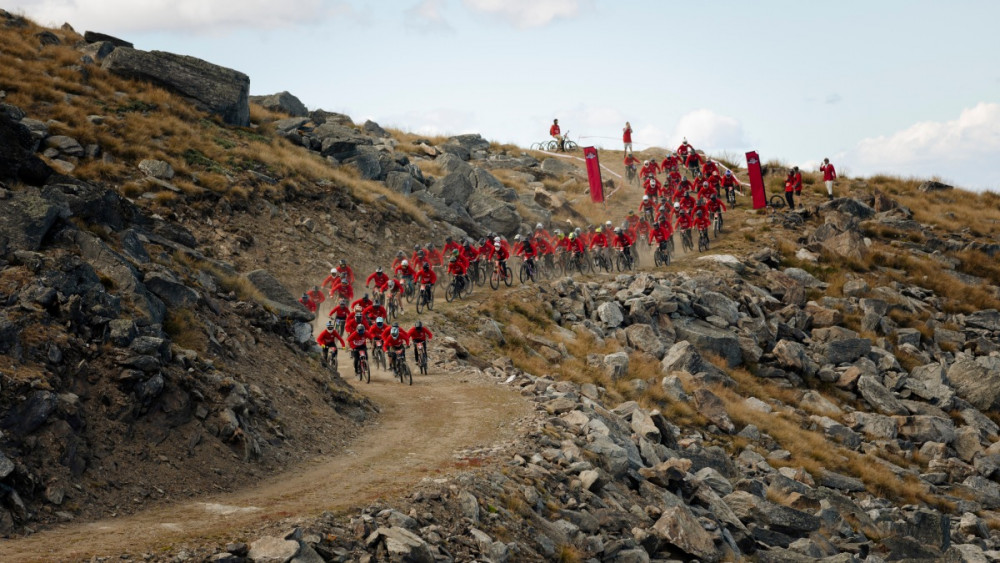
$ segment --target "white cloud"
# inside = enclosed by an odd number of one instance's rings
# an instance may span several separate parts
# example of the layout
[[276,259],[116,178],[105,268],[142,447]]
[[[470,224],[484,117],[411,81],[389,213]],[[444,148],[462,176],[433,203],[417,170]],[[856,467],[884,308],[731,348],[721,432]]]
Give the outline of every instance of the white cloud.
[[1000,152],[1000,104],[983,102],[971,108],[964,109],[957,119],[941,122],[931,121],[918,123],[890,135],[863,139],[843,157],[854,171],[863,174],[881,172],[922,177],[938,176],[957,182],[964,187],[997,190],[1000,182],[993,163]]
[[680,118],[668,145],[675,148],[686,138],[696,149],[704,150],[710,152],[747,148],[749,144],[746,139],[742,124],[738,119],[718,114],[708,109],[699,109],[688,113]]
[[81,31],[87,29],[112,33],[177,30],[201,33],[223,33],[239,29],[269,29],[290,27],[301,24],[314,23],[336,16],[356,16],[354,9],[347,1],[301,0],[284,0],[278,5],[272,0],[244,0],[237,2],[210,0],[23,0],[10,7],[45,25],[60,25],[66,21]]
[[450,32],[454,31],[452,27],[444,16],[445,0],[422,0],[404,12],[405,24],[412,29],[422,32]]
[[471,10],[492,15],[497,15],[519,28],[527,28],[544,26],[556,20],[573,18],[579,15],[582,7],[589,0],[463,0],[463,4]]

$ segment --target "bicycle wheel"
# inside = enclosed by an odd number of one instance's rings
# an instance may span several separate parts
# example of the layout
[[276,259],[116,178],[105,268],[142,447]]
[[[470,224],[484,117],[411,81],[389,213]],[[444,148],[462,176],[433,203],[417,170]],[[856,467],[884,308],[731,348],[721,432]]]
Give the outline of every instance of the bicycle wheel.
[[527,278],[528,274],[528,268],[526,264],[522,263],[519,267],[519,273],[518,277],[521,284],[524,284]]
[[490,279],[490,285],[493,290],[497,290],[499,288],[500,280],[500,272],[495,267],[491,274]]
[[779,195],[775,195],[770,198],[769,203],[770,206],[776,209],[781,209],[787,204],[783,196]]
[[657,267],[661,267],[659,266],[663,265],[662,254],[661,252],[658,248],[654,253],[654,265]]
[[387,309],[387,315],[390,320],[395,320],[397,317],[397,312],[398,312],[395,298],[391,298],[393,299],[389,299]]
[[427,353],[426,348],[422,345],[421,350],[419,357],[419,368],[422,374],[427,375]]
[[564,143],[564,150],[568,151],[572,150],[576,150],[578,147],[577,143],[569,140],[565,140]]
[[369,364],[366,359],[362,359],[362,369],[365,379],[365,383],[370,383],[371,377],[371,372]]
[[434,291],[433,286],[429,287],[428,288],[428,296],[427,309],[429,310],[433,310],[434,300]]
[[404,292],[404,296],[407,303],[412,303],[414,298],[415,291],[415,287],[411,284],[406,286]]
[[425,291],[420,291],[417,296],[416,309],[418,314],[422,313],[426,306],[425,299]]
[[506,286],[509,287],[513,284],[513,273],[508,265],[504,265],[503,280]]
[[470,280],[466,280],[462,285],[461,291],[460,293],[460,297],[467,297],[471,295],[473,288],[473,284]]
[[445,297],[447,302],[452,302],[456,296],[455,285],[456,284],[452,283],[446,289],[445,293]]
[[545,145],[547,151],[554,151],[558,149],[558,142],[554,140],[550,140],[552,141],[548,141]]
[[703,252],[709,250],[709,241],[707,233],[701,233],[699,237],[699,241],[698,246],[699,252]]
[[623,254],[619,254],[616,258],[615,263],[616,269],[620,272],[626,270],[626,263],[625,265],[626,260]]
[[487,279],[486,270],[485,266],[481,266],[477,268],[476,276],[477,274],[477,281],[478,285],[482,286],[486,285]]

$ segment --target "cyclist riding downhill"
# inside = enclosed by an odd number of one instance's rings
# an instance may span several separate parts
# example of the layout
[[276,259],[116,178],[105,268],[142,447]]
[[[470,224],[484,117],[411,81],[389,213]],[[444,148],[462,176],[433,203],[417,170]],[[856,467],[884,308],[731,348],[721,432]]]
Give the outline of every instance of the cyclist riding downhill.
[[341,347],[345,347],[345,342],[337,332],[333,321],[329,321],[326,325],[326,328],[317,336],[316,341],[322,350],[323,362],[327,363],[331,360],[335,360],[337,355],[337,342],[339,342]]

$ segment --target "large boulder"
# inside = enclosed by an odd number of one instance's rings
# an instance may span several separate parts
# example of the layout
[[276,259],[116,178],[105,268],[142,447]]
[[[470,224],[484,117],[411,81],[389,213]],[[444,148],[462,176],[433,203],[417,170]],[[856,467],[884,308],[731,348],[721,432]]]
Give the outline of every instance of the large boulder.
[[[448,174],[435,182],[429,189],[430,193],[444,200],[446,204],[458,203],[460,205],[466,205],[474,191],[474,188],[467,175],[459,171]],[[470,215],[476,216],[470,210]]]
[[0,182],[18,180],[31,185],[43,185],[53,172],[34,152],[38,142],[26,126],[13,120],[7,113],[0,112]]
[[518,197],[516,191],[507,187],[488,171],[481,168],[474,168],[468,178],[474,189],[501,200],[509,202],[515,201]]
[[119,76],[131,79],[148,81],[187,98],[200,109],[221,116],[224,122],[230,125],[245,127],[250,125],[249,110],[249,78],[246,74],[193,57],[158,51],[147,52],[127,47],[118,47],[102,61],[102,67]]
[[918,191],[924,192],[945,191],[954,189],[953,186],[936,181],[925,181],[918,187]]
[[829,238],[822,242],[822,247],[837,256],[859,260],[864,259],[868,253],[868,249],[861,234],[855,231],[848,231]]
[[308,109],[297,97],[286,91],[274,94],[255,96],[250,96],[249,101],[257,104],[271,111],[285,113],[294,117],[303,117],[308,115]]
[[967,401],[977,408],[984,411],[1000,408],[1000,370],[992,358],[984,357],[973,359],[967,356],[962,356],[948,369],[947,378],[955,389],[959,396]]
[[682,371],[694,375],[700,373],[708,373],[712,379],[720,379],[725,380],[729,377],[720,369],[713,364],[703,359],[693,345],[685,339],[674,344],[667,352],[660,364],[661,372],[665,375],[669,375],[675,371]]
[[116,47],[121,47],[132,48],[134,47],[133,43],[123,40],[113,36],[98,32],[89,31],[85,31],[84,36],[84,41],[89,44],[93,43],[106,42],[111,44]]
[[69,217],[69,209],[64,203],[52,201],[41,196],[34,188],[27,191],[15,193],[12,197],[0,203],[0,256],[19,250],[35,251],[39,249],[43,240],[58,219]]
[[475,192],[469,198],[466,206],[469,214],[483,229],[496,232],[509,237],[517,233],[523,220],[513,205],[496,199],[485,194]]
[[280,317],[303,322],[310,322],[316,317],[304,308],[286,288],[267,270],[261,269],[248,272],[245,277],[263,296],[263,305],[269,308]]
[[678,340],[687,340],[703,353],[710,353],[725,359],[729,367],[735,367],[741,364],[743,360],[741,348],[738,339],[734,333],[717,327],[699,319],[684,318],[676,320],[674,324]]
[[312,134],[321,143],[321,155],[341,160],[357,155],[358,147],[373,144],[372,139],[362,134],[352,127],[343,125],[333,121],[329,121],[313,130]]
[[665,509],[652,528],[652,532],[662,540],[677,548],[691,557],[704,561],[718,561],[722,552],[716,548],[711,534],[704,529],[699,521],[684,504]]

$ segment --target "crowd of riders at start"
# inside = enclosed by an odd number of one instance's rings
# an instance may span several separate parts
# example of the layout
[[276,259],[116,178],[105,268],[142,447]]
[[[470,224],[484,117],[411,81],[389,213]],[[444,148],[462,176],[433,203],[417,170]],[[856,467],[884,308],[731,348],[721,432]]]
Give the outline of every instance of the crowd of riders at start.
[[[323,350],[324,361],[337,353],[337,345],[351,349],[356,369],[359,350],[366,350],[369,343],[386,351],[400,352],[413,343],[415,361],[419,347],[426,352],[426,343],[433,335],[418,319],[408,331],[385,319],[403,312],[403,296],[417,286],[426,287],[432,296],[439,272],[448,274],[460,286],[473,283],[466,274],[471,266],[487,265],[505,273],[508,259],[515,255],[530,265],[541,258],[550,264],[564,257],[588,260],[598,257],[610,261],[612,250],[635,258],[633,246],[637,243],[649,244],[666,255],[656,263],[668,263],[675,232],[680,232],[686,246],[690,244],[691,229],[699,231],[707,246],[707,233],[715,219],[721,229],[721,214],[728,209],[721,199],[733,202],[740,183],[728,169],[720,176],[717,163],[698,154],[685,140],[675,154],[670,154],[660,163],[647,159],[638,172],[645,193],[637,211],[630,211],[620,224],[591,225],[566,232],[558,228],[551,233],[540,223],[528,234],[514,236],[512,242],[494,232],[478,240],[457,241],[448,236],[440,249],[433,243],[414,246],[412,255],[399,250],[388,272],[380,266],[366,278],[363,297],[354,299],[355,273],[343,259],[320,284],[303,294],[299,302],[316,314],[328,297],[335,303],[328,313],[329,321],[316,340]],[[640,162],[628,153],[625,166],[637,166]],[[687,167],[690,178],[680,175],[681,164]]]

